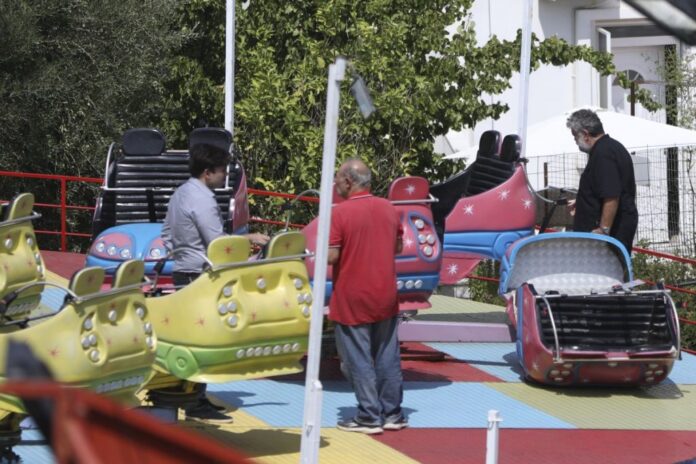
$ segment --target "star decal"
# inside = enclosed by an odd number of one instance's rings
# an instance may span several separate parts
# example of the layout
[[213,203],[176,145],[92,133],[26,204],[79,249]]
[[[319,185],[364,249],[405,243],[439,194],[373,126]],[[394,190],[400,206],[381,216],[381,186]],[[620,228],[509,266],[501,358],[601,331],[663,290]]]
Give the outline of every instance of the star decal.
[[532,200],[528,198],[523,200],[523,204],[525,209],[530,209],[532,205]]
[[59,355],[59,351],[58,348],[52,348],[49,352],[50,356],[53,357],[57,357]]
[[499,199],[502,200],[507,200],[509,196],[510,192],[509,190],[502,190],[499,194]]
[[132,340],[134,344],[138,344],[139,342],[139,338],[136,336],[135,335],[132,339]]
[[283,305],[286,309],[290,307],[288,306],[290,306],[288,301],[286,300],[284,300],[283,303]]
[[167,317],[165,317],[162,321],[163,324],[165,325],[169,325],[170,321],[171,320]]
[[252,321],[256,322],[257,314],[255,310],[253,313],[252,311],[251,317]]
[[409,195],[413,195],[416,189],[414,185],[413,184],[409,184],[405,189],[405,190],[408,194]]
[[469,205],[464,206],[464,213],[467,215],[473,215],[474,213],[474,205],[469,204]]
[[232,253],[233,249],[234,248],[230,246],[226,246],[228,247],[225,247],[225,253],[228,255]]
[[107,344],[107,346],[111,346],[112,345],[112,341],[111,338],[107,338],[106,342]]
[[403,242],[404,249],[409,248],[413,245],[414,241],[410,238],[406,238]]
[[537,362],[536,361],[532,363],[532,368],[534,371],[538,371],[539,370],[539,366]]
[[459,268],[457,264],[456,264],[453,263],[448,266],[448,273],[451,275],[455,275],[458,271]]
[[196,322],[196,325],[204,326],[205,322],[205,319],[203,317],[199,317]]

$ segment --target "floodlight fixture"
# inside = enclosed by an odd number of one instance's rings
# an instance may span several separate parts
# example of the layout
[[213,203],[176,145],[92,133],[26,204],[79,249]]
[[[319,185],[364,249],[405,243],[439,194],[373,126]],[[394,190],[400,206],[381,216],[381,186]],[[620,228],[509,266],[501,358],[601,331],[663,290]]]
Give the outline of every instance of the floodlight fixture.
[[364,119],[368,119],[376,110],[369,93],[369,90],[363,78],[356,73],[353,73],[353,81],[350,88],[350,91],[357,103],[360,111]]

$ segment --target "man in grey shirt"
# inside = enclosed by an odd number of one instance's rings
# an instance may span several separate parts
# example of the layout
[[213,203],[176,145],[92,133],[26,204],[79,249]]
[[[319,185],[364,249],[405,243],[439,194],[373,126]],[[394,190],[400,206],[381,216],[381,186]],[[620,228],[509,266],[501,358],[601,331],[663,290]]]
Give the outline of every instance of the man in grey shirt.
[[[162,238],[168,251],[177,250],[174,256],[173,282],[176,287],[185,286],[197,278],[202,272],[208,245],[217,237],[224,235],[222,216],[213,189],[224,186],[227,167],[231,160],[228,152],[213,145],[199,144],[191,148],[189,167],[191,178],[177,189],[171,197],[162,230]],[[232,422],[232,418],[221,413],[205,396],[206,384],[198,384],[198,402],[194,407],[186,409],[187,419],[218,423]],[[254,244],[265,245],[270,239],[267,235],[258,233],[245,235]]]

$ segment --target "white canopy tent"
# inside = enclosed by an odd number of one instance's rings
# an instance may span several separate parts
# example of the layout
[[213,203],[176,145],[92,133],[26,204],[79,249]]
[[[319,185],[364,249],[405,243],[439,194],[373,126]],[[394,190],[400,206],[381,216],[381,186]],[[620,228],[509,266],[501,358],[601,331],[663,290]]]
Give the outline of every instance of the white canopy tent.
[[[584,167],[587,158],[580,152],[570,131],[566,126],[566,121],[571,111],[529,126],[526,144],[527,171],[531,185],[538,190],[543,188],[548,184],[556,187],[577,188],[577,177]],[[649,185],[651,175],[648,161],[644,154],[649,152],[654,154],[656,150],[673,147],[696,146],[696,131],[686,129],[601,109],[595,109],[602,122],[606,133],[620,142],[631,152],[639,155],[634,157],[637,185]],[[478,148],[476,144],[456,153],[447,155],[445,159],[458,159],[463,158],[474,161]],[[548,178],[549,170],[565,169],[575,171],[562,176],[567,181],[563,184]]]
[[[629,151],[684,146],[696,146],[696,131],[686,129],[602,109],[595,109],[602,122],[606,133],[623,144]],[[526,158],[530,158],[580,152],[566,124],[567,118],[572,111],[529,126],[526,144]],[[444,157],[448,159],[457,159],[461,158],[474,159],[478,148],[476,145]]]

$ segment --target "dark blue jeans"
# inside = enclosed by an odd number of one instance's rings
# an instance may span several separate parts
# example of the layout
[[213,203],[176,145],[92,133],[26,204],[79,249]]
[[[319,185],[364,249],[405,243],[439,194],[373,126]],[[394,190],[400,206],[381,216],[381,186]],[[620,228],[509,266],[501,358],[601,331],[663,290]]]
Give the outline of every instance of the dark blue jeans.
[[400,419],[402,415],[401,406],[403,395],[403,385],[400,361],[400,352],[397,334],[397,318],[394,317],[380,322],[351,326],[336,323],[335,332],[336,344],[341,363],[341,370],[352,386],[358,402],[358,411],[354,419],[365,425],[381,425],[386,421],[392,422]]

